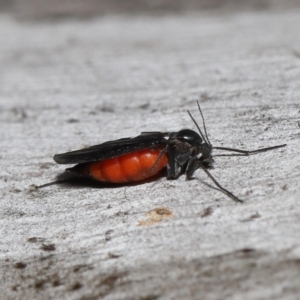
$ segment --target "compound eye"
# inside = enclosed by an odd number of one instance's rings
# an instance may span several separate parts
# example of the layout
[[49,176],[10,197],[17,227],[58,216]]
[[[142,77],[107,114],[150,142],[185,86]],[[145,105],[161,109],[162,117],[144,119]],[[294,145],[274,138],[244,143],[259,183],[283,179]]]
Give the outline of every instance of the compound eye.
[[178,139],[187,143],[193,146],[199,146],[202,144],[202,140],[198,133],[195,132],[195,131],[188,129],[182,129],[184,130],[180,130],[176,135],[177,139]]

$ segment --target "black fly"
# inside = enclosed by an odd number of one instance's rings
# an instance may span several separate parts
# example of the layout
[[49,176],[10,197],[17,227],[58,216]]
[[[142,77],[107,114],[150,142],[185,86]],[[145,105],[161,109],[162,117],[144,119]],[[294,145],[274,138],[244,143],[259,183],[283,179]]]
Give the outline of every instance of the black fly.
[[124,183],[143,180],[155,175],[166,166],[168,179],[176,179],[185,172],[187,179],[191,179],[195,171],[199,168],[203,170],[219,189],[222,192],[235,201],[242,202],[240,199],[220,185],[208,170],[214,161],[212,151],[217,150],[228,151],[238,153],[234,155],[246,156],[280,148],[286,146],[286,144],[249,151],[224,147],[213,147],[209,140],[203,115],[198,100],[197,103],[198,107],[203,123],[204,133],[188,110],[188,113],[198,129],[199,133],[189,129],[184,129],[177,132],[143,132],[139,136],[132,138],[124,138],[117,140],[107,142],[87,148],[70,152],[55,155],[54,159],[57,163],[64,164],[78,164],[66,170],[100,181],[118,183]]

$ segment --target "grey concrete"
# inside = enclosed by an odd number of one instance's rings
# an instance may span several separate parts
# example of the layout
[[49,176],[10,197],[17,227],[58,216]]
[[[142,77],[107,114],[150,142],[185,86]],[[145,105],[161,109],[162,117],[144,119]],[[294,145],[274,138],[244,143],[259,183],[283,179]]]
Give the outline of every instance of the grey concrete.
[[77,18],[87,18],[112,14],[124,14],[128,15],[137,14],[153,15],[155,14],[159,15],[173,13],[179,14],[198,11],[207,12],[211,11],[218,12],[223,14],[227,12],[250,11],[283,11],[299,8],[299,0],[206,0],[165,0],[161,1],[145,0],[53,0],[0,0],[0,11],[5,11],[11,13],[19,18],[32,20],[59,19],[68,17]]
[[[290,11],[283,14],[273,12],[211,15],[200,14],[158,17],[105,17],[88,21],[68,21],[42,23],[18,22],[6,15],[0,16],[0,83],[1,161],[0,274],[2,299],[284,299],[299,299],[300,253],[299,244],[300,216],[299,197],[300,161],[299,157],[300,117],[300,12]],[[65,169],[51,160],[54,154],[118,138],[138,135],[141,131],[170,130],[194,127],[185,110],[190,110],[200,122],[194,99],[200,99],[212,144],[249,149],[288,143],[286,148],[248,157],[216,157],[215,169],[211,171],[222,185],[244,200],[244,204],[237,204],[221,193],[204,185],[200,180],[212,184],[202,171],[196,172],[196,179],[188,182],[182,177],[175,181],[160,180],[139,185],[116,188],[98,188],[87,185],[54,185],[36,191],[33,187],[53,180]],[[156,212],[164,212],[160,218],[153,217]]]

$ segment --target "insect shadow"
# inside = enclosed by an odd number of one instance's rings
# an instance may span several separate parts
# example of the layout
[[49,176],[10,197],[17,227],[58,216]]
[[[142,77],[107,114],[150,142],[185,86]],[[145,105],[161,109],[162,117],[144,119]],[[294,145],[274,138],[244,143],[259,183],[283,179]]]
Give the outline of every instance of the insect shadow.
[[66,171],[56,176],[56,180],[42,185],[36,186],[38,189],[47,187],[53,185],[60,185],[64,188],[83,188],[85,187],[97,189],[110,188],[121,188],[125,186],[136,186],[141,184],[155,182],[159,179],[166,176],[166,170],[162,170],[154,176],[145,179],[138,182],[118,183],[103,182],[97,181],[92,178],[86,177]]

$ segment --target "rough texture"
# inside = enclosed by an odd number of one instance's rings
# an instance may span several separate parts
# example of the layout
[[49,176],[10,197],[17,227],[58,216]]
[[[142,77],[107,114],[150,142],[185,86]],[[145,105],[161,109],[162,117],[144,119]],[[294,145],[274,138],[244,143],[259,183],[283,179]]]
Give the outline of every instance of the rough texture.
[[[299,200],[300,74],[299,12],[281,14],[272,12],[210,15],[203,14],[157,17],[105,17],[88,21],[71,20],[55,23],[20,23],[3,14],[0,18],[0,117],[1,126],[0,163],[1,206],[0,217],[1,296],[5,299],[284,299],[299,298],[300,255],[299,246],[300,214]],[[212,173],[222,185],[244,200],[244,204],[238,204],[200,182],[212,183],[202,171],[196,172],[196,179],[188,182],[183,177],[175,181],[160,180],[137,185],[116,188],[96,186],[86,182],[55,185],[36,190],[32,184],[39,185],[55,179],[65,168],[52,161],[53,154],[118,138],[137,135],[142,131],[164,131],[195,127],[186,112],[188,108],[202,124],[195,102],[196,98],[200,100],[212,144],[248,149],[287,143],[286,148],[248,157],[217,157]]]
[[0,0],[0,10],[4,11],[8,11],[22,19],[54,19],[70,17],[74,18],[87,18],[109,14],[128,14],[126,15],[138,14],[151,15],[156,14],[160,15],[168,13],[183,13],[199,11],[217,11],[222,13],[227,12],[248,10],[257,11],[273,10],[282,11],[299,8],[299,4],[298,0],[211,0],[165,0],[161,1],[157,0],[67,0],[13,0]]

